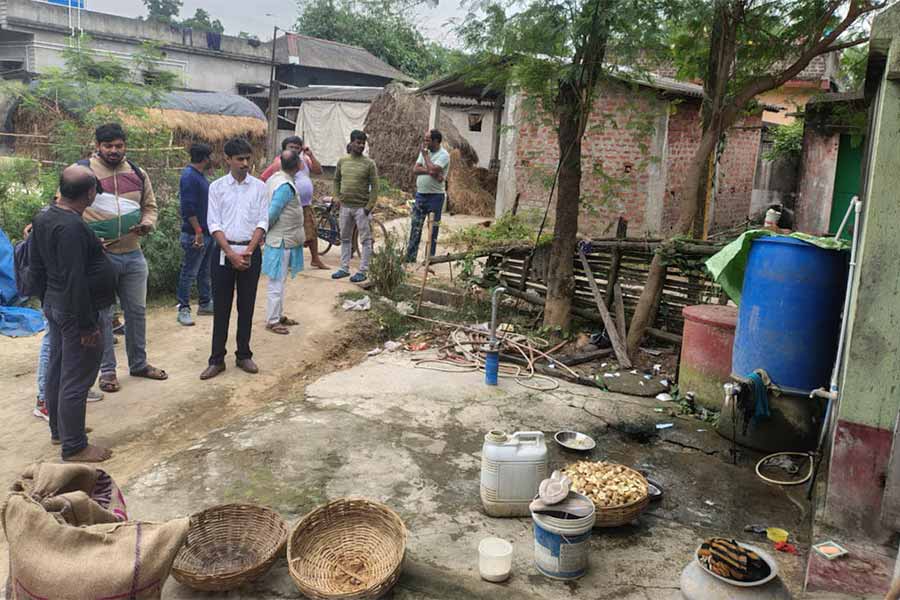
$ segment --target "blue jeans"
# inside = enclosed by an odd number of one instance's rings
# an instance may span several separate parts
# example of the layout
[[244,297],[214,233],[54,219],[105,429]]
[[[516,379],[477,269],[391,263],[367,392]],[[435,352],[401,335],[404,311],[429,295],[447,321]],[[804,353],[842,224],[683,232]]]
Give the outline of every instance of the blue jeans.
[[[126,325],[125,330],[126,353],[130,372],[139,372],[146,368],[146,303],[148,267],[141,249],[121,254],[106,253],[108,258],[114,269],[116,276],[116,292],[123,311]],[[115,305],[100,312],[101,331],[103,338],[103,356],[100,369],[100,374],[115,374],[117,365],[113,340],[112,323]]]
[[190,294],[193,283],[197,282],[199,306],[208,305],[211,301],[210,262],[216,244],[211,236],[203,235],[203,246],[199,248],[193,247],[194,235],[182,232],[180,238],[181,245],[184,251],[184,256],[177,289],[178,308],[190,307]]
[[45,393],[47,373],[50,360],[50,336],[48,330],[43,337],[39,353],[39,358],[37,370],[37,401],[43,403],[45,400]]
[[445,194],[441,193],[427,194],[415,193],[415,204],[412,211],[410,235],[406,258],[407,262],[416,262],[423,226],[428,214],[434,212],[434,217],[432,229],[432,237],[430,251],[430,255],[434,256],[436,252],[438,234]]

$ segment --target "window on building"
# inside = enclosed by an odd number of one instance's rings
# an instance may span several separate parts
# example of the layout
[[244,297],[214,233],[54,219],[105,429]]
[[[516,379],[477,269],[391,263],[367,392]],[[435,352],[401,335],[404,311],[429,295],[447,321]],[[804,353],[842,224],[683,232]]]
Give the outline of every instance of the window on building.
[[481,132],[482,130],[483,117],[484,117],[483,113],[468,113],[468,130],[471,132]]

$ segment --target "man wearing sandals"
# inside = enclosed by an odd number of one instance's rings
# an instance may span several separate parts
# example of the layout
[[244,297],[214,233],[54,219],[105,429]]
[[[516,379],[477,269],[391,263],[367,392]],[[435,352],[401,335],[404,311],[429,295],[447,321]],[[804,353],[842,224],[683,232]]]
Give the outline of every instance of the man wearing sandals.
[[372,253],[372,238],[370,220],[370,215],[377,202],[378,180],[377,169],[374,161],[363,155],[367,139],[366,133],[354,129],[350,134],[349,155],[339,159],[334,176],[334,193],[340,205],[341,267],[332,274],[332,279],[339,279],[350,276],[350,261],[352,249],[352,235],[355,224],[358,231],[361,248],[361,260],[358,272],[349,279],[355,284],[367,280],[367,272]]
[[263,257],[262,270],[269,279],[267,301],[267,322],[266,329],[271,332],[284,335],[289,333],[287,326],[297,324],[297,322],[285,316],[283,311],[286,279],[289,272],[292,278],[304,268],[303,248],[305,240],[304,215],[295,181],[296,176],[301,167],[301,156],[293,150],[284,150],[279,158],[280,170],[271,175],[267,180],[269,205],[268,212],[268,229]]
[[[103,242],[116,275],[116,293],[121,303],[127,325],[125,329],[126,352],[131,376],[159,380],[168,379],[166,372],[148,364],[146,352],[146,304],[148,267],[140,246],[140,238],[148,234],[156,224],[158,213],[155,197],[149,177],[145,171],[126,158],[126,135],[120,124],[112,123],[99,126],[95,131],[96,152],[90,159],[77,163],[89,167],[97,177],[102,190],[84,212],[83,220]],[[101,327],[103,338],[103,358],[100,369],[100,389],[105,392],[117,392],[121,388],[117,378],[111,306],[101,316]]]
[[260,246],[268,228],[268,204],[266,184],[249,174],[252,157],[252,147],[244,138],[235,138],[226,143],[224,149],[229,173],[210,184],[207,220],[208,228],[218,247],[212,257],[211,268],[214,314],[212,348],[208,366],[199,377],[204,380],[217,376],[225,370],[225,357],[230,318],[235,295],[238,314],[235,357],[237,367],[249,373],[258,373],[258,368],[252,359],[250,347],[251,329],[261,265]]
[[31,286],[41,298],[48,323],[49,354],[45,393],[52,442],[61,446],[62,460],[76,462],[102,462],[111,456],[111,450],[89,444],[85,425],[87,394],[99,371],[103,352],[101,333],[101,312],[113,305],[115,300],[115,271],[99,239],[84,223],[83,215],[97,194],[97,179],[90,169],[82,165],[72,165],[64,170],[60,178],[59,197],[55,205],[38,215],[34,222],[30,271]]

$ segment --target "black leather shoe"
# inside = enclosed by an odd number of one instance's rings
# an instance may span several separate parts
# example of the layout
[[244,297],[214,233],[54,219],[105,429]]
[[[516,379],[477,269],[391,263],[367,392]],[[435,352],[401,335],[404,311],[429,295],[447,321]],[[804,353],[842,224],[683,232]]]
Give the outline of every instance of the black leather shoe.
[[226,370],[225,364],[214,364],[208,366],[201,374],[199,379],[204,380],[210,379],[220,374]]
[[240,359],[236,360],[236,366],[244,371],[248,373],[254,374],[258,373],[259,370],[256,364],[251,359],[247,358],[248,359]]

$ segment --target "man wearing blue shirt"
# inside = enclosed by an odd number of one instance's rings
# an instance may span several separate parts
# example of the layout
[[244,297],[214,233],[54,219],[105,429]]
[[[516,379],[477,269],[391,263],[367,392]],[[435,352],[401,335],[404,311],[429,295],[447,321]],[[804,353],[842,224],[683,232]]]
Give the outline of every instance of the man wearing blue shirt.
[[199,299],[198,315],[212,315],[214,311],[211,297],[210,262],[215,244],[209,233],[207,219],[209,184],[205,174],[209,170],[211,163],[211,148],[204,144],[194,144],[190,149],[191,163],[182,170],[180,182],[180,205],[183,222],[180,239],[184,255],[177,291],[178,307],[177,321],[184,326],[193,326],[194,322],[191,315],[190,300],[191,287],[196,279]]

